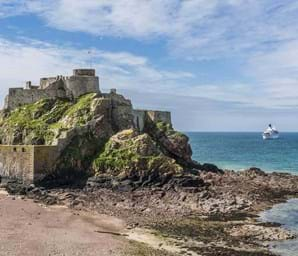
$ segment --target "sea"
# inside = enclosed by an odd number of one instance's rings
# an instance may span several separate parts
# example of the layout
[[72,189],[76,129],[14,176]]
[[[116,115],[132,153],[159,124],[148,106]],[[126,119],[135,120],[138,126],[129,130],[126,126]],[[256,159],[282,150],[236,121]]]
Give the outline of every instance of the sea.
[[[193,158],[201,163],[212,163],[223,169],[243,170],[252,167],[257,167],[267,172],[279,171],[280,172],[289,172],[298,175],[298,133],[281,133],[279,139],[273,140],[263,140],[261,132],[189,132],[185,134],[189,136],[193,152]],[[282,226],[298,235],[298,199],[291,199],[284,203],[276,205],[273,208],[260,213],[259,221],[268,222],[276,222],[282,224]],[[272,251],[282,256],[298,256],[298,239],[278,242],[272,242],[268,244]]]
[[[259,221],[266,222],[273,222],[282,224],[283,227],[293,233],[298,237],[298,199],[289,199],[286,203],[278,204],[274,206],[270,209],[263,212],[260,215]],[[295,239],[276,242],[269,242],[268,245],[270,247],[271,251],[281,256],[298,256],[298,240],[296,237]]]
[[281,133],[279,139],[271,140],[263,140],[261,132],[187,132],[193,152],[193,159],[201,163],[211,163],[216,164],[219,168],[224,169],[242,170],[252,167],[257,167],[267,172],[271,172],[275,171],[295,173],[298,175],[298,133]]

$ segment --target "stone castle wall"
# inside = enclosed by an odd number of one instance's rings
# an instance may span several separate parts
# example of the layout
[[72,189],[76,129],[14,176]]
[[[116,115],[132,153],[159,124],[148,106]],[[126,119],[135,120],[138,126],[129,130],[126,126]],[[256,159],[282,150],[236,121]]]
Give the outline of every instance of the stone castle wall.
[[9,94],[6,96],[5,100],[5,104],[4,108],[7,109],[12,110],[25,104],[35,103],[36,102],[42,99],[52,99],[61,98],[65,98],[70,94],[67,94],[65,90],[62,89],[50,88],[44,90],[38,89],[31,89],[15,88],[10,88],[9,90]]
[[[96,93],[100,93],[99,84],[99,80],[97,76],[95,76],[95,70],[91,69],[77,69],[73,71],[73,76],[68,77],[58,76],[57,77],[41,78],[39,86],[26,86],[26,88],[10,88],[8,94],[5,99],[5,104],[4,108],[7,109],[12,110],[22,105],[27,104],[34,103],[42,99],[46,99],[67,98],[72,100],[81,96],[85,94],[94,92]],[[28,82],[27,85],[32,83]]]
[[46,88],[52,83],[56,81],[57,81],[57,77],[50,77],[46,78],[41,78],[40,81],[40,89],[44,89]]
[[57,153],[56,146],[46,146],[24,145],[0,145],[0,176],[5,177],[16,178],[26,183],[31,183],[39,180],[45,176],[53,171],[53,167],[55,162],[57,158]]
[[105,98],[110,100],[111,107],[110,105],[111,113],[110,113],[112,121],[112,122],[115,127],[113,127],[114,129],[119,131],[121,130],[128,129],[133,127],[133,117],[132,112],[133,108],[132,104],[130,100],[121,95],[116,93],[116,89],[111,89],[110,93],[104,95]]
[[57,150],[57,146],[56,146],[33,145],[34,151],[34,160],[33,177],[33,181],[38,181],[55,171],[55,165],[56,161],[59,156],[59,151]]
[[162,111],[146,110],[142,110],[134,109],[132,112],[133,116],[133,120],[135,127],[136,128],[140,131],[142,132],[144,128],[146,118],[148,118],[154,122],[164,122],[169,124],[172,125],[171,117],[171,113],[167,111]]

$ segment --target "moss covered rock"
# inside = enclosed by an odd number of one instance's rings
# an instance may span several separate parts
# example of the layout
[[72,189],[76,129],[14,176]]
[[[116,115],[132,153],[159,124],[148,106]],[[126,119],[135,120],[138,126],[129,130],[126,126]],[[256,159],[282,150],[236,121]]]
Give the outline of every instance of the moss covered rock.
[[92,111],[93,103],[96,99],[96,94],[94,93],[84,95],[74,102],[63,99],[47,99],[41,100],[33,104],[28,104],[20,107],[13,111],[7,113],[3,112],[0,118],[0,140],[1,144],[17,144],[52,145],[62,132],[72,129],[72,128],[86,125],[95,115]]
[[108,142],[105,145],[103,149],[93,161],[92,168],[97,175],[111,175],[122,179],[127,178],[134,179],[138,179],[152,175],[156,178],[161,179],[174,175],[181,175],[184,169],[173,159],[166,156],[161,152],[156,144],[148,134],[139,134],[131,128],[118,133],[110,138]]
[[51,127],[51,125],[57,122],[68,108],[71,104],[71,102],[64,100],[56,99],[58,100],[52,100],[49,99],[45,100],[41,100],[33,104],[25,105],[11,112],[7,113],[2,113],[0,120],[0,139],[2,144],[46,144],[50,145],[55,137],[55,131]]
[[191,157],[192,153],[191,147],[189,143],[189,138],[184,134],[180,132],[174,130],[170,124],[162,122],[156,122],[158,123],[153,122],[148,118],[145,123],[145,130],[153,139],[157,144],[162,152],[169,157],[176,159],[178,163],[186,167],[195,167],[196,169],[200,165],[193,161]]

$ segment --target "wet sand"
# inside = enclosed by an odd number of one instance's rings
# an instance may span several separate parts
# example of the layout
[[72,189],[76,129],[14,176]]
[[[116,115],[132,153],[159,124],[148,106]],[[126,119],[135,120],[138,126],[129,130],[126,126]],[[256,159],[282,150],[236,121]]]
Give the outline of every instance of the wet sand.
[[117,233],[121,233],[125,228],[125,224],[122,220],[112,217],[104,215],[90,216],[85,213],[82,215],[69,209],[62,207],[45,207],[35,203],[31,200],[23,200],[19,198],[8,196],[1,190],[0,195],[0,255],[20,255],[24,256],[28,255],[32,256],[49,255],[99,255],[103,256],[108,255],[122,255],[122,252],[127,242],[121,236],[117,236]]

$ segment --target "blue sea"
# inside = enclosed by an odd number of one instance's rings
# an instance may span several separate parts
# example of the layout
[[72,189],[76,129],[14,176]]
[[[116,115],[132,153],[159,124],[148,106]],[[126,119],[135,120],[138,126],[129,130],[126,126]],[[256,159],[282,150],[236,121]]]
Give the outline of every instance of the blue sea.
[[189,137],[193,152],[193,159],[194,159],[201,163],[213,163],[223,169],[230,169],[239,170],[246,169],[250,167],[258,167],[268,172],[277,171],[294,173],[298,174],[298,133],[281,133],[280,138],[275,140],[263,140],[261,134],[262,133],[250,132],[188,132],[186,133]]

